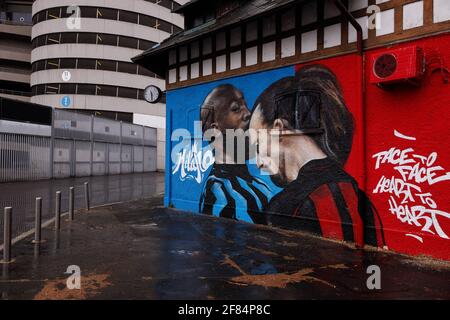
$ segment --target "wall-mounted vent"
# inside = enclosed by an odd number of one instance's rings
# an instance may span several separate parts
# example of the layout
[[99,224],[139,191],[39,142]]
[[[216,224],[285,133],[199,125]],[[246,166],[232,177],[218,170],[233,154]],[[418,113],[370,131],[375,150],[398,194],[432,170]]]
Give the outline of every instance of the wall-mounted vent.
[[423,51],[419,46],[410,46],[401,49],[387,50],[372,55],[370,61],[372,67],[372,71],[370,75],[370,83],[382,86],[386,86],[401,83],[408,83],[410,84],[419,85],[425,73],[425,63]]

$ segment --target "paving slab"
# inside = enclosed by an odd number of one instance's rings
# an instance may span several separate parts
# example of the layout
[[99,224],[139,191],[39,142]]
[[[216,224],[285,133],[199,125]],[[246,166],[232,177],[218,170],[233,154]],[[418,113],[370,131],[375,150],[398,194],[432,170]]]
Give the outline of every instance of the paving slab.
[[[196,214],[188,213],[162,207],[163,200],[160,195],[151,198],[100,207],[87,212],[78,212],[74,222],[63,220],[59,235],[50,227],[43,230],[43,238],[47,241],[38,247],[31,243],[31,236],[13,246],[14,263],[3,265],[0,283],[1,299],[240,299],[450,299],[450,268],[447,263],[421,258],[414,258],[375,249],[364,250],[356,249],[349,245],[323,239],[309,235]],[[367,267],[377,265],[381,272],[381,289],[369,290],[367,286]],[[65,273],[70,266],[80,267],[81,275],[81,289],[69,289],[67,285],[70,274]],[[77,285],[72,276],[68,284]]]

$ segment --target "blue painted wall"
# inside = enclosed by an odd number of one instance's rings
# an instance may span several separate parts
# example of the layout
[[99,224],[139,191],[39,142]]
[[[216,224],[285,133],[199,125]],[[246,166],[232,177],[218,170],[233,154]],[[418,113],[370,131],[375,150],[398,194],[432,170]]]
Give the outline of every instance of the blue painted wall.
[[[172,132],[177,129],[186,129],[194,138],[194,125],[195,121],[200,121],[200,109],[202,104],[209,93],[218,86],[224,84],[230,84],[242,91],[249,109],[251,110],[258,96],[269,86],[274,82],[282,78],[294,75],[296,69],[292,66],[283,68],[241,76],[170,91],[167,92],[167,121],[166,170],[166,182],[165,205],[188,211],[199,212],[199,203],[204,184],[210,172],[212,166],[202,174],[202,178],[200,182],[195,179],[197,175],[195,171],[191,172],[193,177],[181,177],[181,169],[174,173],[173,172],[177,165],[171,159],[171,150],[183,139],[181,138],[177,141],[172,141]],[[206,144],[202,143],[200,139],[185,139],[187,149],[192,149],[193,142],[197,141],[197,147],[201,145],[204,152],[207,152],[208,148]],[[271,187],[272,196],[281,190],[274,185],[268,176],[260,176],[259,178],[265,181]],[[254,165],[247,163],[249,171],[253,175],[258,175],[258,171]],[[197,137],[201,137],[201,129],[197,132]]]

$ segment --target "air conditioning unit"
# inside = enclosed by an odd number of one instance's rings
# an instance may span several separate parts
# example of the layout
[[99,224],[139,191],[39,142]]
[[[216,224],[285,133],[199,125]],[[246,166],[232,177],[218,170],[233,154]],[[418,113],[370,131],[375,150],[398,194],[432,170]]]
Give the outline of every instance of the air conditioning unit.
[[425,73],[425,61],[423,51],[419,46],[409,46],[403,48],[383,51],[372,55],[370,61],[372,67],[371,69],[370,82],[375,85],[384,86],[401,83],[406,83],[415,85],[419,85]]

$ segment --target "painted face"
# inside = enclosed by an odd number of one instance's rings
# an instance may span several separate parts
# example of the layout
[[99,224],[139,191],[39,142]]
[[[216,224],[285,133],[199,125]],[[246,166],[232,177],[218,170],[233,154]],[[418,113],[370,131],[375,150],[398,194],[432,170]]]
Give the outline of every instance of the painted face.
[[216,111],[218,116],[217,122],[219,127],[218,129],[223,132],[227,129],[238,129],[247,130],[251,114],[244,99],[242,92],[236,89],[229,91],[218,98]]
[[272,180],[279,185],[283,185],[287,183],[285,160],[285,146],[280,142],[277,130],[274,130],[264,123],[263,116],[261,112],[260,105],[258,105],[252,115],[249,126],[250,132],[250,143],[256,146],[256,162],[259,169],[270,175]]

